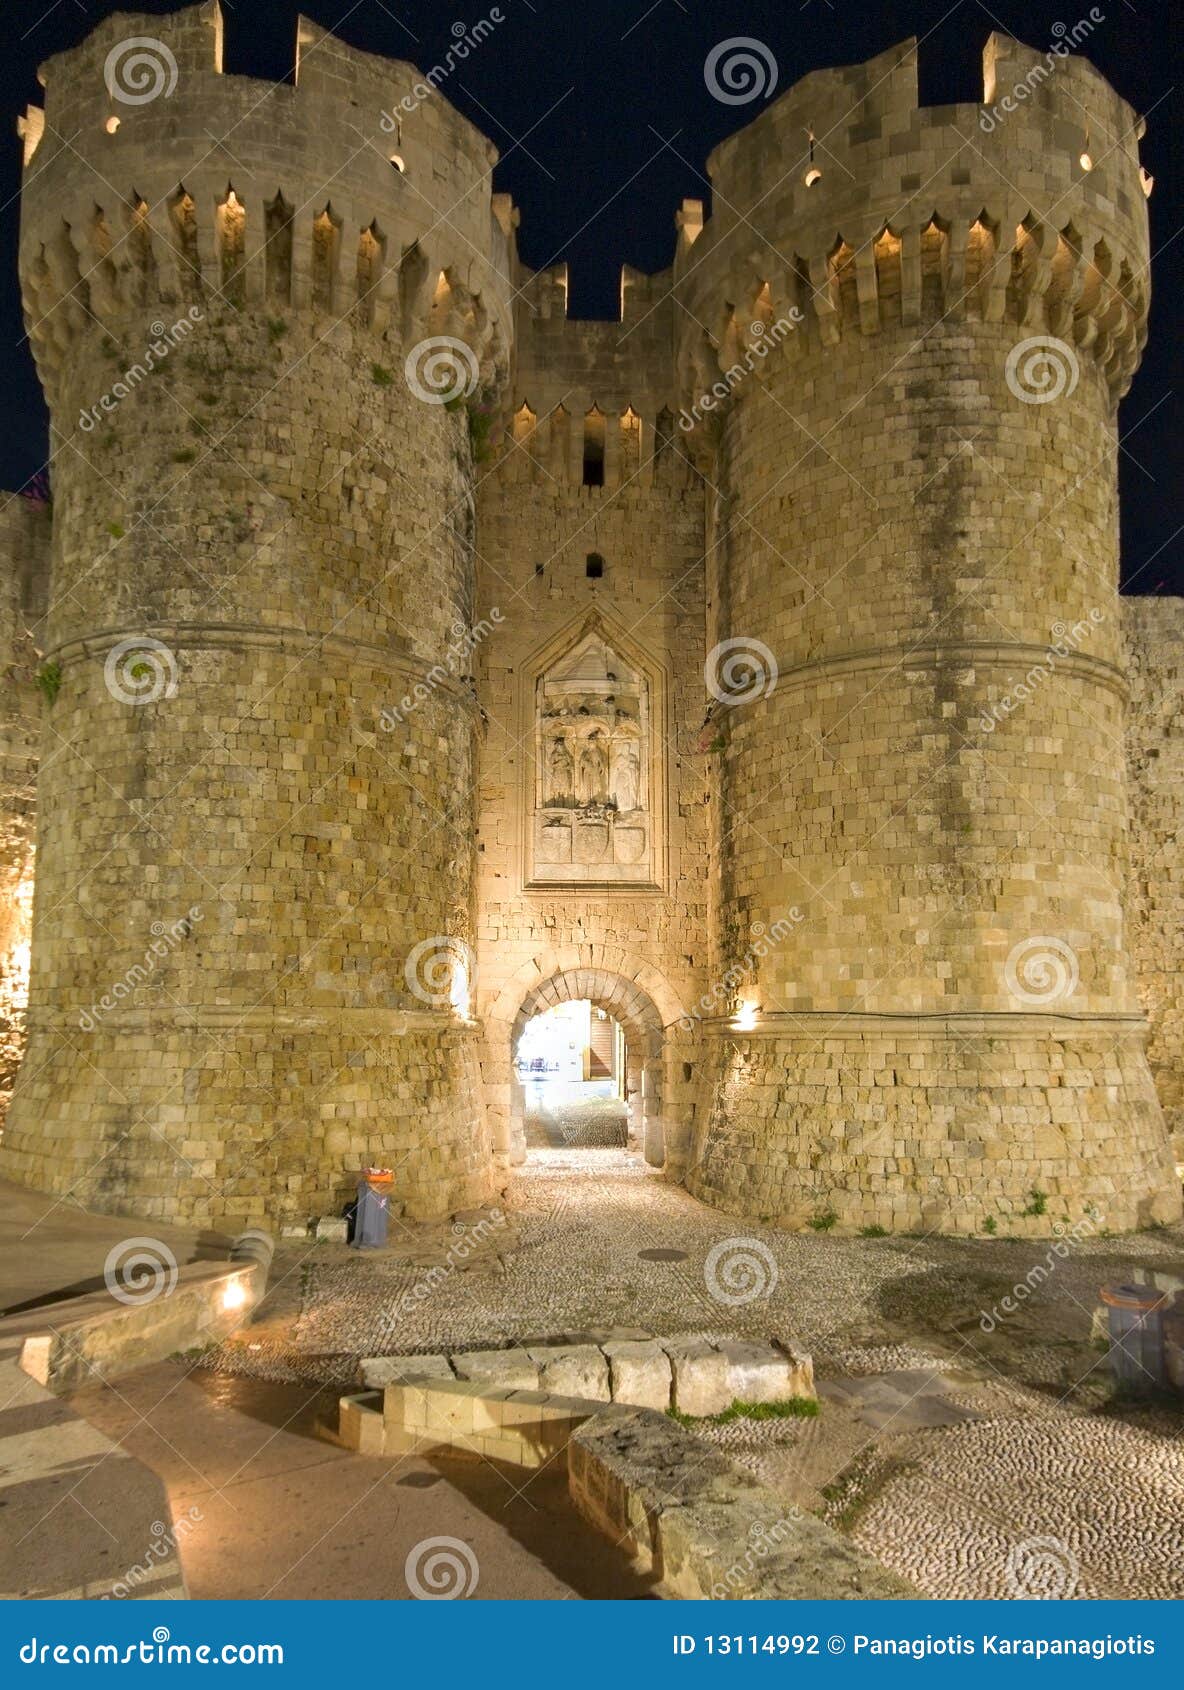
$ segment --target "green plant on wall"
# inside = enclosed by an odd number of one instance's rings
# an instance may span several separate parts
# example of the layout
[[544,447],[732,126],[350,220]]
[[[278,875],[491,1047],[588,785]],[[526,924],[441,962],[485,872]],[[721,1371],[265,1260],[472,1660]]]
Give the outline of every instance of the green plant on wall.
[[41,665],[36,674],[35,680],[47,703],[52,706],[61,687],[62,673],[60,665],[54,660]]
[[469,437],[473,461],[477,463],[484,463],[491,457],[494,416],[491,408],[484,404],[471,403],[466,406]]

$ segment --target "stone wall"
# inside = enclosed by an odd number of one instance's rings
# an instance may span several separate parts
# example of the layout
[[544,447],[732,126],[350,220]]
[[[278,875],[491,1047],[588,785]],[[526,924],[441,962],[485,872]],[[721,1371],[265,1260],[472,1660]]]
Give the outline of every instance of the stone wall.
[[[222,75],[220,12],[212,0],[163,19],[111,18],[45,67],[46,108],[26,115],[22,285],[54,427],[54,588],[36,637],[60,689],[47,710],[29,1044],[0,1161],[4,1173],[99,1206],[170,1218],[299,1220],[340,1206],[361,1164],[390,1163],[408,1214],[440,1213],[486,1196],[495,1160],[525,1153],[511,1047],[525,1014],[585,994],[625,1026],[629,1104],[651,1160],[727,1209],[801,1223],[973,1230],[992,1214],[1032,1232],[1090,1206],[1117,1230],[1180,1211],[1152,1073],[1174,1120],[1180,1111],[1178,606],[1118,606],[1115,408],[1135,369],[1145,327],[1147,230],[1134,115],[1084,60],[1060,60],[1024,109],[987,133],[977,106],[918,108],[914,48],[805,78],[713,154],[716,212],[684,203],[671,273],[623,272],[619,322],[572,321],[563,266],[531,274],[517,264],[512,205],[488,189],[493,146],[439,96],[411,100],[393,140],[387,117],[417,76],[301,23],[294,87]],[[6,711],[2,954],[16,952],[30,845],[34,654],[23,628],[45,566],[44,521],[12,501],[4,510]],[[168,46],[178,77],[167,99],[118,104],[103,71],[139,25]],[[470,374],[466,409],[425,391],[417,355],[443,338]],[[998,35],[984,55],[988,103],[1044,60]],[[11,988],[0,1054],[10,1067],[20,1028]],[[1129,666],[1133,827],[1122,739]],[[821,166],[801,146],[810,131],[831,136]],[[1136,984],[1152,1021],[1148,1068]]]
[[48,506],[11,494],[0,496],[0,815],[0,1125],[3,1119],[24,1045],[32,907],[35,828],[35,791],[42,703],[36,680],[39,663],[35,641],[48,583],[51,524]]
[[[1136,365],[1144,325],[1147,228],[1133,114],[1082,60],[1057,69],[1037,104],[983,140],[977,106],[918,109],[913,43],[863,66],[810,76],[712,155],[717,213],[693,241],[686,228],[675,270],[685,407],[722,376],[734,391],[699,430],[711,469],[718,652],[747,645],[762,684],[725,698],[719,720],[717,973],[779,920],[792,923],[717,1024],[689,1185],[707,1201],[789,1222],[973,1230],[990,1214],[1021,1230],[1092,1210],[1117,1229],[1177,1217],[1181,1199],[1147,1062],[1123,938],[1126,820],[1114,410]],[[985,54],[987,93],[1021,75],[1039,56],[996,36]],[[774,172],[804,132],[835,128],[820,177],[805,166]],[[750,220],[759,206],[762,230],[796,265],[754,267]],[[1081,169],[1087,126],[1112,138],[1104,167]],[[799,324],[768,359],[757,350],[796,308]]]
[[1131,693],[1126,736],[1131,798],[1131,843],[1127,906],[1130,951],[1137,993],[1150,1022],[1148,1056],[1168,1126],[1175,1137],[1177,1156],[1184,1161],[1184,846],[1184,599],[1147,597],[1124,599],[1122,609]]
[[[682,455],[671,423],[671,307],[666,279],[624,276],[621,323],[583,323],[566,318],[563,271],[524,276],[517,325],[511,435],[477,489],[479,621],[492,627],[476,653],[480,696],[488,718],[482,749],[478,844],[479,1010],[485,1025],[484,1068],[495,1146],[505,1154],[522,1155],[520,1104],[509,1065],[514,1023],[525,1001],[570,970],[626,1028],[632,1109],[647,1116],[649,1155],[676,1168],[684,1162],[693,1052],[677,1024],[702,987],[706,914],[705,754],[702,748],[703,496],[699,478]],[[531,884],[529,831],[536,787],[534,702],[537,676],[591,629],[646,678],[650,701],[649,764],[654,855],[652,884],[613,883],[613,865],[583,885]],[[602,485],[584,485],[584,416],[595,407],[606,423]],[[646,1030],[654,1021],[667,1035],[647,1047]],[[620,427],[625,415],[637,417],[637,430]]]
[[[486,1196],[490,1167],[473,1024],[450,964],[472,941],[476,703],[447,658],[473,607],[472,456],[468,421],[404,377],[404,360],[428,334],[450,336],[492,396],[504,380],[510,333],[506,239],[489,203],[490,144],[440,99],[418,105],[402,130],[402,170],[391,165],[381,114],[415,76],[303,26],[296,88],[221,75],[218,8],[202,4],[165,19],[108,18],[82,45],[45,65],[46,112],[27,121],[21,271],[33,343],[53,419],[55,563],[43,647],[62,674],[49,722],[56,755],[44,765],[29,1042],[1,1156],[4,1173],[97,1207],[196,1221],[304,1217],[341,1207],[359,1166],[387,1163],[409,1213],[439,1213]],[[170,97],[113,109],[103,66],[129,32],[163,39],[179,69]],[[233,160],[211,148],[210,134],[236,136]]]

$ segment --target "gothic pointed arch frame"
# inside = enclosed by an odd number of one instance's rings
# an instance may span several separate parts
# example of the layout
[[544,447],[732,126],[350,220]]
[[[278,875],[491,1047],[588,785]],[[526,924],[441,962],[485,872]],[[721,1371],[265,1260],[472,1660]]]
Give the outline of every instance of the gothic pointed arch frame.
[[669,884],[669,742],[670,677],[665,665],[644,648],[615,617],[596,606],[573,618],[533,652],[520,667],[518,681],[518,738],[523,751],[520,762],[518,855],[521,887],[531,893],[584,891],[618,895],[661,894]]

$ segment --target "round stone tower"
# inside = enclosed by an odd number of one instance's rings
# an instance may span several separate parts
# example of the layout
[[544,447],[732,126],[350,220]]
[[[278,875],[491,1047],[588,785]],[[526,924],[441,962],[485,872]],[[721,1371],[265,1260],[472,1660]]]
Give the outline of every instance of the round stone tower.
[[167,17],[118,15],[43,68],[46,106],[27,115],[21,269],[30,335],[52,414],[55,506],[51,599],[40,635],[49,704],[41,774],[29,1040],[0,1164],[5,1174],[96,1207],[196,1221],[337,1211],[359,1166],[385,1164],[411,1214],[434,1214],[487,1196],[489,1156],[469,1008],[476,705],[470,685],[473,455],[467,409],[496,402],[510,341],[508,232],[490,202],[491,145],[406,66],[360,53],[302,21],[295,87],[222,75],[220,11],[209,3]]
[[715,213],[708,224],[684,213],[676,275],[684,430],[698,437],[716,493],[708,549],[716,799],[714,971],[738,983],[729,1015],[705,1029],[704,1081],[688,1184],[709,1203],[798,1225],[1038,1232],[1066,1219],[1118,1229],[1177,1216],[1181,1207],[1127,970],[1121,905],[1126,819],[1114,414],[1144,342],[1149,249],[1138,118],[1084,60],[993,37],[987,47],[985,105],[919,109],[912,42],[861,66],[810,75],[712,155]]

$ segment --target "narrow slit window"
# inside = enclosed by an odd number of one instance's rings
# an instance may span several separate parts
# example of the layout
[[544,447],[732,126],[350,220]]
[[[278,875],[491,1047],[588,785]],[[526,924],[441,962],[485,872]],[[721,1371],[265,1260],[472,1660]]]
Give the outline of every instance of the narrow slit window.
[[605,436],[605,417],[594,407],[585,415],[583,449],[583,486],[602,487],[604,483]]

